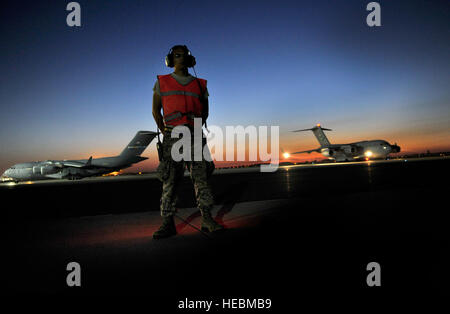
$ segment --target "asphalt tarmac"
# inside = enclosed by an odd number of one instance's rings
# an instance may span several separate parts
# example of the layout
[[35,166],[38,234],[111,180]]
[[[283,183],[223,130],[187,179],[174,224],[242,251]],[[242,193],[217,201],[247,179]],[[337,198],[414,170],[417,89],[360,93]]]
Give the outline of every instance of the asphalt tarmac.
[[[263,173],[253,170],[217,171],[211,180],[215,196],[214,217],[227,228],[218,234],[203,234],[194,228],[200,226],[200,212],[195,208],[194,193],[189,177],[184,178],[178,204],[177,237],[155,241],[151,236],[161,222],[158,211],[161,183],[152,176],[145,176],[12,185],[2,184],[0,188],[6,245],[4,282],[9,295],[78,297],[89,295],[119,296],[149,300],[149,309],[158,307],[176,311],[180,300],[211,300],[219,304],[223,298],[271,299],[271,310],[298,308],[303,301],[337,299],[344,303],[363,298],[371,302],[442,296],[448,292],[444,278],[448,263],[444,261],[444,253],[448,252],[447,223],[444,219],[448,206],[450,160],[445,158],[418,160],[282,167],[276,173]],[[77,262],[81,268],[81,287],[69,287],[66,282],[69,262]],[[368,287],[367,278],[371,271],[366,269],[369,262],[380,264],[381,286]],[[210,311],[225,310],[220,305]]]

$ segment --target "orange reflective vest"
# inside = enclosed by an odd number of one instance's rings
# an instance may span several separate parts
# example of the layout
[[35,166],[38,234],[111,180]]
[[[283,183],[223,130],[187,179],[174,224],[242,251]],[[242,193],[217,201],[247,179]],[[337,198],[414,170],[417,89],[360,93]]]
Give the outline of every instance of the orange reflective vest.
[[169,74],[165,75],[158,75],[163,111],[164,121],[167,126],[175,126],[185,124],[192,126],[194,126],[194,117],[202,117],[203,104],[200,97],[204,97],[203,95],[206,90],[206,80],[198,78],[193,80],[188,84],[184,86],[179,83]]

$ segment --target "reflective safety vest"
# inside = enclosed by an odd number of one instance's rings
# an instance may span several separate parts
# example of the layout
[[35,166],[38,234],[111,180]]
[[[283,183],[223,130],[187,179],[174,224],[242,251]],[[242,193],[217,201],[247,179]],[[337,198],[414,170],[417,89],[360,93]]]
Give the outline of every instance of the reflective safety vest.
[[[198,78],[193,80],[186,85],[182,85],[175,80],[170,74],[166,75],[158,75],[163,111],[163,115],[166,126],[172,127],[185,124],[187,125],[194,126],[194,117],[202,117],[203,106],[200,97],[202,97],[206,90],[206,80]],[[201,86],[200,90],[199,82]]]

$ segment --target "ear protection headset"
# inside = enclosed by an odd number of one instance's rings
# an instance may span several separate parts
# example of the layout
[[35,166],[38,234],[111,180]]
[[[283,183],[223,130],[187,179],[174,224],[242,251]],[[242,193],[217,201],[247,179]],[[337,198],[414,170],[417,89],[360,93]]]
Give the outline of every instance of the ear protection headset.
[[174,62],[173,57],[174,59],[173,49],[182,47],[185,51],[184,62],[186,67],[191,67],[195,66],[196,62],[194,56],[192,56],[190,51],[187,47],[186,45],[176,45],[171,48],[165,58],[165,63],[167,67],[174,67]]

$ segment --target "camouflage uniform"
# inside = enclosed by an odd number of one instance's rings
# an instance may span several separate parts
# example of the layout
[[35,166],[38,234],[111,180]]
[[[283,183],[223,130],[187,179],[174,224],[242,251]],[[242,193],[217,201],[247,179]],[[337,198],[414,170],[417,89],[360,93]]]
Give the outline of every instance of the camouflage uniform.
[[161,216],[166,217],[173,215],[176,211],[177,194],[179,189],[180,184],[184,174],[185,165],[189,171],[191,179],[193,181],[198,208],[201,210],[202,214],[206,211],[210,211],[213,207],[214,201],[209,179],[210,176],[214,170],[214,163],[205,160],[199,161],[194,161],[193,139],[191,142],[191,161],[186,161],[182,160],[177,162],[172,159],[171,153],[172,145],[180,139],[171,137],[170,131],[165,130],[162,145],[162,158],[157,170],[158,176],[162,183],[162,193],[160,205]]

